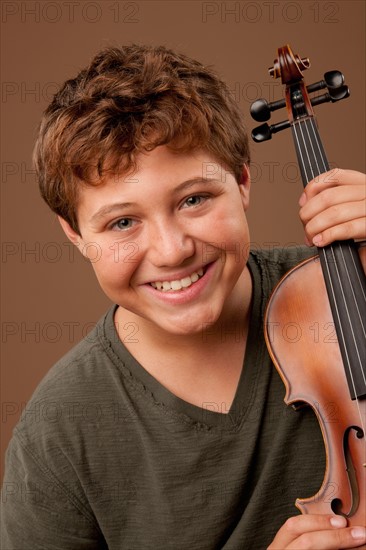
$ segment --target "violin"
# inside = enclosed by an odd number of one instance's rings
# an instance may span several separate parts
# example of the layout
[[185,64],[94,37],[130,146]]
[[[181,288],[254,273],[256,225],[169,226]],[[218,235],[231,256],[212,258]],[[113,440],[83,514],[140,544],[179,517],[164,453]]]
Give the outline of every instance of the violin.
[[[326,452],[326,468],[322,485],[318,492],[312,497],[297,499],[295,505],[304,514],[340,514],[347,518],[349,525],[366,525],[366,448],[365,431],[366,409],[366,352],[365,348],[366,302],[366,283],[358,246],[353,240],[335,242],[319,249],[316,256],[302,262],[283,277],[274,290],[268,304],[264,321],[265,339],[271,357],[285,385],[285,403],[293,405],[295,409],[304,404],[312,407],[320,424]],[[256,100],[251,107],[251,115],[256,121],[264,123],[253,130],[252,137],[257,142],[267,141],[277,132],[290,126],[304,187],[317,176],[330,169],[319,134],[313,110],[313,106],[326,102],[336,102],[349,96],[349,89],[344,83],[344,76],[338,71],[328,71],[320,82],[306,86],[302,72],[310,67],[309,58],[301,58],[287,45],[278,49],[278,56],[269,72],[273,78],[280,77],[285,87],[285,99],[269,103],[264,99]],[[271,125],[267,124],[272,112],[286,106],[288,120]],[[311,93],[327,88],[326,93],[311,98]],[[329,335],[329,327],[334,327],[334,338]]]

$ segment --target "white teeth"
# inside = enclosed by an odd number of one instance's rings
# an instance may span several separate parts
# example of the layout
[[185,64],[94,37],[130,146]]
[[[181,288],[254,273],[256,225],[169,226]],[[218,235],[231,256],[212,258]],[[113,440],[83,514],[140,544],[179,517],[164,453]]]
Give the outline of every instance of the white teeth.
[[194,282],[198,281],[199,278],[203,276],[203,270],[201,267],[197,272],[193,272],[190,276],[185,277],[179,280],[169,281],[158,281],[150,283],[155,289],[165,292],[170,291],[178,291],[183,288],[187,288],[193,284]]
[[177,280],[171,282],[171,289],[174,290],[181,290],[182,286],[181,282]]
[[192,275],[191,277],[186,277],[182,279],[180,281],[183,288],[185,288],[189,287],[192,283],[192,281],[195,282],[193,279]]

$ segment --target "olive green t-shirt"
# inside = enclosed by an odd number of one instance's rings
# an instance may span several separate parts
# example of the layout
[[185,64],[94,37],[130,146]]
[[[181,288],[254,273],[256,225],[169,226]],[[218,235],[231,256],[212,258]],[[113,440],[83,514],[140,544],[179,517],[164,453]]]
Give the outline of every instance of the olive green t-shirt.
[[[295,411],[284,404],[284,386],[268,355],[263,336],[263,313],[270,291],[281,275],[308,253],[298,249],[250,253],[249,265],[253,280],[252,312],[247,347],[242,373],[231,409],[225,412],[221,403],[202,403],[202,407],[189,404],[173,394],[147,372],[131,355],[118,337],[113,323],[114,307],[100,321],[92,332],[51,369],[33,395],[16,427],[8,449],[2,500],[2,549],[7,550],[77,550],[81,549],[140,550],[160,549],[219,550],[265,549],[287,517],[299,513],[294,505],[295,498],[312,496],[320,487],[324,472],[324,449],[320,430],[314,414],[309,407]],[[126,337],[130,338],[130,348],[138,344],[138,327],[126,327]]]

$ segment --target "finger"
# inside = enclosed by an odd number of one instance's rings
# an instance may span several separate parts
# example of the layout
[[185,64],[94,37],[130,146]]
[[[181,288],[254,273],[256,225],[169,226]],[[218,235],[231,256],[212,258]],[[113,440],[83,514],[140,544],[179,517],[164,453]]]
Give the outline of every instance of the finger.
[[366,212],[366,206],[365,202],[366,196],[366,186],[354,185],[350,186],[344,186],[333,189],[326,189],[310,199],[306,202],[299,212],[300,218],[305,225],[306,223],[317,215],[332,207],[338,207],[343,209],[349,203],[359,202],[365,214]]
[[349,238],[356,238],[361,239],[366,237],[366,218],[365,205],[361,202],[355,203],[348,203],[344,205],[332,207],[317,215],[304,225],[305,233],[309,240],[313,241],[314,237],[323,233],[323,239],[329,242],[337,239],[341,240]]
[[361,240],[365,239],[366,225],[365,218],[358,218],[332,227],[309,238],[308,240],[311,240],[312,244],[318,247],[323,247],[335,241],[341,241],[349,239]]
[[284,524],[278,532],[272,543],[268,548],[268,550],[283,550],[287,548],[293,548],[292,544],[301,536],[306,533],[328,530],[338,530],[346,527],[347,521],[343,516],[306,514],[290,517]]
[[366,179],[365,174],[357,171],[335,168],[318,176],[309,182],[306,186],[300,201],[304,203],[319,193],[323,190],[333,188],[344,185],[365,185]]
[[358,548],[365,543],[365,528],[361,527],[343,528],[342,529],[319,531],[305,533],[301,535],[287,547],[291,550],[337,550],[354,548]]
[[366,543],[366,531],[365,527],[345,527],[346,523],[346,519],[341,516],[317,515],[303,515],[289,518],[277,534],[273,542],[268,548],[268,550],[335,550],[360,547]]

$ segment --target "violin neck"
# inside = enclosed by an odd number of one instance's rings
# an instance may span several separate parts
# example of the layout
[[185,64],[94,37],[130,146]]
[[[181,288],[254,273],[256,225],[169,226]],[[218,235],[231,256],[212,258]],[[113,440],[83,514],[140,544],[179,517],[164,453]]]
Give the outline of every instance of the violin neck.
[[[366,374],[365,370],[366,358],[365,340],[366,336],[366,287],[365,276],[359,256],[356,243],[350,241],[337,241],[326,247],[318,248],[319,256],[339,344],[351,397],[353,399],[366,398]],[[314,119],[310,117],[294,122],[292,126],[293,137],[304,187],[314,178],[329,170],[329,165]]]

